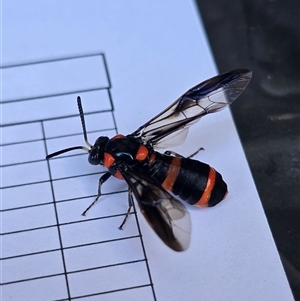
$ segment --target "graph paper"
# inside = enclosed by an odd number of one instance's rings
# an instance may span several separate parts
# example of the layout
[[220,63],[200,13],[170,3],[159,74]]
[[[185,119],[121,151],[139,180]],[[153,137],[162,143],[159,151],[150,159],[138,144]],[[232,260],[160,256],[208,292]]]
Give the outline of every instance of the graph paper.
[[[89,213],[87,218],[80,216],[75,208],[86,208],[95,197],[98,181],[101,171],[96,171],[87,174],[80,168],[86,164],[87,156],[81,152],[64,155],[47,162],[44,155],[56,150],[55,145],[62,147],[73,145],[82,138],[80,120],[76,111],[76,97],[79,93],[83,99],[88,125],[97,125],[96,129],[89,126],[88,136],[111,135],[116,133],[117,129],[113,111],[113,102],[110,91],[111,87],[105,55],[101,53],[93,55],[38,62],[15,66],[8,66],[3,69],[3,76],[8,82],[27,81],[26,75],[31,73],[30,80],[38,85],[32,87],[28,81],[28,91],[12,91],[6,94],[2,102],[4,120],[2,132],[2,169],[3,183],[2,225],[3,295],[8,296],[13,292],[13,300],[44,300],[46,291],[47,300],[69,300],[72,296],[82,300],[87,296],[111,295],[112,300],[129,298],[134,288],[134,295],[139,294],[147,300],[155,300],[150,273],[137,219],[132,217],[132,222],[126,225],[126,231],[121,231],[117,228],[126,213],[126,202],[118,202],[126,197],[126,191],[117,191],[112,187],[112,192],[108,193],[114,206],[106,206],[103,215],[96,217]],[[59,81],[63,81],[64,76],[68,77],[71,73],[79,72],[79,85],[66,87],[53,82],[52,74],[59,74]],[[94,67],[99,76],[92,82],[88,75]],[[28,287],[36,287],[45,288],[28,295]],[[82,187],[81,181],[91,183],[90,187]],[[135,248],[134,254],[121,250]],[[42,83],[38,84],[41,71],[43,75]],[[129,276],[133,273],[139,273],[139,278]],[[63,103],[63,108],[70,107],[67,111],[59,110]],[[93,288],[92,278],[97,285]],[[39,110],[39,105],[47,109]],[[24,98],[19,97],[18,93],[23,94]],[[121,278],[116,281],[117,274]],[[114,281],[109,281],[113,275]]]
[[[45,160],[47,154],[66,148],[85,144],[76,102],[77,95],[81,96],[89,140],[92,145],[99,136],[113,137],[117,133],[128,135],[165,108],[191,87],[218,74],[194,1],[169,1],[145,3],[140,1],[120,2],[96,0],[80,1],[31,1],[2,1],[1,148],[1,300],[19,301],[98,300],[153,301],[176,300],[268,300],[277,301],[293,299],[229,109],[202,118],[200,122],[192,126],[186,141],[181,147],[172,149],[186,157],[201,147],[205,149],[194,158],[210,165],[221,173],[229,188],[229,193],[225,201],[212,208],[202,210],[186,204],[192,226],[190,247],[184,252],[174,252],[162,243],[149,226],[138,209],[132,211],[122,231],[118,229],[128,209],[127,183],[111,177],[103,186],[103,196],[84,218],[81,214],[97,196],[98,180],[106,171],[104,167],[89,165],[86,152],[79,150]],[[242,95],[237,101],[252,101]],[[248,66],[233,66],[234,69]]]

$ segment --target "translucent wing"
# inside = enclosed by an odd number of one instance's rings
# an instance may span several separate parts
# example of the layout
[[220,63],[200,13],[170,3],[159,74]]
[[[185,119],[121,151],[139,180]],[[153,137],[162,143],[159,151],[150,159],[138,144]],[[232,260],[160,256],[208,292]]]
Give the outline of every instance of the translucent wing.
[[183,204],[182,204],[172,196],[157,183],[152,179],[139,172],[128,169],[125,171],[121,171],[123,176],[133,193],[138,203],[142,213],[149,224],[164,243],[172,249],[176,251],[182,251],[188,248],[190,241],[191,224],[190,217]]
[[[251,71],[243,69],[238,69],[216,76],[197,85],[189,90],[162,112],[153,118],[134,132],[131,136],[141,139],[144,143],[147,142],[158,148],[165,148],[183,143],[188,132],[188,128],[206,114],[217,112],[223,109],[237,99],[249,83],[252,75]],[[173,139],[180,138],[173,143]],[[177,138],[177,134],[180,134]]]

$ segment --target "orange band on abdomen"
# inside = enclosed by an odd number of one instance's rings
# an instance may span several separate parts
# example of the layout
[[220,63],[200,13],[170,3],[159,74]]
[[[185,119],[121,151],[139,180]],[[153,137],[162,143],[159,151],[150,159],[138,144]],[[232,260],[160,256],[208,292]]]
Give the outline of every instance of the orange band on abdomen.
[[167,175],[163,183],[162,182],[162,187],[166,189],[167,190],[171,191],[172,188],[177,178],[178,174],[180,170],[181,164],[181,158],[177,157],[175,157],[171,160],[173,161],[170,163],[169,171],[168,169]]
[[207,205],[210,199],[212,190],[213,190],[215,184],[216,176],[216,172],[211,166],[210,169],[208,178],[207,183],[207,184],[203,193],[201,197],[197,203],[196,202],[195,206],[202,207],[207,207]]

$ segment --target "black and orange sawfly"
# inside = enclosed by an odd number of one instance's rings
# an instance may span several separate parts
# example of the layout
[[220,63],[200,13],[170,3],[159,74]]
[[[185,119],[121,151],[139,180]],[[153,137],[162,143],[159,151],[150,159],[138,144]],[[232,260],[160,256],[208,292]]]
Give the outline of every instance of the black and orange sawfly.
[[137,201],[140,209],[146,220],[163,242],[172,249],[176,251],[184,251],[189,245],[190,241],[191,223],[189,214],[183,204],[175,198],[176,196],[192,205],[200,207],[208,207],[215,206],[227,196],[227,186],[220,173],[205,163],[191,159],[191,156],[186,158],[170,150],[160,154],[155,149],[160,148],[167,149],[173,146],[183,143],[188,133],[189,127],[205,115],[217,112],[225,108],[238,98],[250,81],[253,72],[243,69],[238,69],[216,76],[201,83],[190,89],[163,111],[132,133],[126,136],[118,134],[112,138],[100,136],[93,145],[88,142],[83,110],[80,97],[77,98],[77,102],[85,141],[87,146],[77,146],[61,150],[48,155],[46,159],[74,150],[81,149],[89,153],[88,160],[91,165],[103,165],[109,170],[99,178],[98,193],[94,201],[83,213],[84,216],[101,196],[101,187],[112,175],[119,179],[125,180],[128,185],[128,199],[129,207],[123,222],[120,227],[121,230],[131,212],[133,204],[133,194]]

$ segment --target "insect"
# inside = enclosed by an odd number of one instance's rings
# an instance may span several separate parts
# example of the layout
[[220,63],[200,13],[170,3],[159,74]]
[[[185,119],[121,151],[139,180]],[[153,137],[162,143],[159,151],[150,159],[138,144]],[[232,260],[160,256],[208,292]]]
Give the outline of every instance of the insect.
[[215,206],[227,196],[227,186],[222,177],[215,169],[202,162],[191,159],[191,156],[186,158],[172,151],[162,153],[156,152],[156,148],[167,148],[183,143],[187,135],[189,127],[205,115],[220,111],[237,99],[249,83],[252,75],[251,71],[243,69],[238,69],[216,76],[201,83],[190,89],[162,112],[140,127],[134,133],[124,136],[119,134],[111,138],[100,136],[93,145],[88,142],[83,110],[80,97],[77,98],[77,102],[85,141],[87,146],[77,146],[61,150],[48,155],[46,159],[77,149],[81,149],[89,153],[88,160],[91,165],[104,165],[108,170],[99,180],[97,196],[93,202],[83,213],[84,216],[101,196],[101,187],[112,175],[119,179],[125,180],[128,185],[128,209],[125,217],[120,227],[121,230],[131,212],[133,204],[133,194],[137,201],[141,211],[149,224],[164,243],[175,251],[184,251],[189,245],[190,241],[191,223],[189,215],[185,207],[175,196],[192,205],[203,207]]

